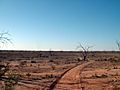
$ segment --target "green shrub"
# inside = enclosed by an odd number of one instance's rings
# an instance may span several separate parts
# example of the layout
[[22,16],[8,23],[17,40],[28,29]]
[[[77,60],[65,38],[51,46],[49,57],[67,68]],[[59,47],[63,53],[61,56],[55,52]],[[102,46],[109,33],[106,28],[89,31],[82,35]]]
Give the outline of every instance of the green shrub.
[[18,83],[20,76],[21,75],[17,74],[10,73],[9,72],[8,77],[4,82],[5,86],[5,90],[13,90],[14,86]]
[[1,65],[0,66],[0,77],[4,76],[7,71],[9,71],[9,66]]

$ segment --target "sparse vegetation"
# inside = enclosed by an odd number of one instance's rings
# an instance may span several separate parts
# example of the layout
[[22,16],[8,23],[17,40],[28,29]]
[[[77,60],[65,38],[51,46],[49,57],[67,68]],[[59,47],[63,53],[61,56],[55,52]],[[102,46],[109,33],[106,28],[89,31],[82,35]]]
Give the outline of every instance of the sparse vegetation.
[[22,67],[26,66],[27,62],[28,61],[21,61],[19,65],[21,67]]
[[55,68],[55,65],[53,65],[51,66],[52,70],[55,70],[56,66]]
[[26,75],[29,79],[31,75],[32,74],[28,73]]
[[[8,72],[9,70],[9,64],[8,61],[6,65],[0,65],[0,78],[3,79],[4,81],[4,85],[5,85],[4,89],[7,90],[13,90],[13,87],[16,83],[17,85],[18,79],[18,75],[12,74],[13,73],[8,73]],[[1,33],[0,34],[0,42],[3,46],[10,42],[11,43],[12,43],[10,39],[8,37],[9,33],[7,32],[3,32]],[[3,77],[4,76],[6,76],[5,74],[7,73],[9,74],[7,74],[7,78],[4,80]],[[1,46],[1,45],[0,44],[0,46]]]
[[10,38],[7,37],[10,35],[8,32],[1,32],[0,35],[0,47],[1,47],[8,44],[8,43],[12,43]]
[[116,86],[114,86],[113,90],[120,90],[120,87]]
[[119,51],[120,51],[120,41],[116,41],[117,46]]
[[1,65],[0,66],[0,77],[4,76],[7,71],[9,70],[9,66]]
[[[35,59],[39,54],[38,52],[34,52],[34,54],[30,52],[21,52],[24,53],[24,56],[18,55],[19,54],[19,50],[17,53],[15,51],[14,53],[9,51],[10,52],[4,52],[4,56],[7,59],[8,55],[15,56],[13,57],[9,57],[9,59],[5,61],[4,60],[4,64],[2,60],[0,63],[2,63],[1,65],[8,66],[8,70],[0,77],[6,78],[4,83],[0,82],[3,85],[0,85],[0,89],[2,90],[3,86],[5,86],[6,90],[12,88],[10,89],[18,90],[15,88],[25,88],[25,90],[29,90],[30,87],[32,89],[30,90],[41,89],[46,89],[47,90],[52,83],[56,80],[60,78],[64,72],[65,72],[73,67],[78,66],[82,63],[86,63],[88,62],[83,62],[83,58],[80,57],[83,57],[78,55],[81,53],[82,56],[82,53],[83,52],[54,52],[55,56],[56,55],[54,60],[53,57],[50,61],[49,57],[43,57],[37,58],[37,60],[25,59],[30,57],[29,56]],[[120,72],[119,74],[120,66],[119,68],[120,63],[116,61],[113,61],[114,59],[116,60],[118,57],[118,52],[107,52],[107,55],[106,52],[97,52],[95,55],[95,57],[92,56],[92,52],[90,52],[86,60],[90,58],[95,62],[86,66],[83,70],[80,76],[82,76],[81,80],[83,84],[85,84],[88,86],[90,86],[93,81],[95,86],[100,85],[101,88],[103,88],[104,83],[111,84],[111,85],[113,84],[117,85],[118,82],[119,84],[119,78]],[[9,71],[14,71],[14,73],[18,74],[19,78],[17,79],[11,79],[8,74]],[[17,56],[18,59],[17,60],[13,60],[14,57]],[[45,51],[40,53],[43,55],[45,55]],[[98,59],[101,61],[94,61]],[[73,71],[71,75],[70,76],[75,72]],[[85,86],[84,86],[85,88],[87,87]],[[8,62],[9,64],[6,63]],[[0,69],[3,70],[5,69]],[[18,83],[19,81],[19,85]],[[48,52],[47,53],[48,55]],[[26,53],[28,54],[25,54]],[[6,55],[6,57],[5,56]]]
[[11,72],[9,74],[8,72],[7,78],[4,82],[5,86],[5,90],[13,90],[15,85],[18,83],[20,76],[19,74],[15,74]]
[[100,75],[94,74],[96,75],[92,77],[101,78],[107,78],[109,76],[105,74]]
[[36,61],[31,61],[31,63],[36,63]]

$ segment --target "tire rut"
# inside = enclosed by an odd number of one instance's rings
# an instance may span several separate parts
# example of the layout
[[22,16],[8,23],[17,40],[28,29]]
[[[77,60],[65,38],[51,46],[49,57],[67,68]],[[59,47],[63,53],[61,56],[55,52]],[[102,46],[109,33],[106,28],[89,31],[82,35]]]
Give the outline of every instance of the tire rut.
[[48,89],[51,90],[80,90],[81,88],[81,83],[80,85],[81,80],[80,75],[83,70],[87,65],[93,63],[91,62],[83,62],[85,63],[76,66],[68,70],[62,74],[60,78],[59,78],[51,84],[50,88]]

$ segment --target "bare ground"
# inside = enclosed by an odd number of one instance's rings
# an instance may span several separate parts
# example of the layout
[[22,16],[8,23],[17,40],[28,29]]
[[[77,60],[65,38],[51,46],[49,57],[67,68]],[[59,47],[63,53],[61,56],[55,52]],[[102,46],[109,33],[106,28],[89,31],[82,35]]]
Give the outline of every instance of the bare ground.
[[78,65],[78,66],[74,68],[69,71],[62,77],[61,78],[56,85],[54,89],[55,90],[82,90],[81,81],[80,75],[83,69],[84,68],[89,64],[93,62],[88,62],[86,63],[81,64],[83,65]]

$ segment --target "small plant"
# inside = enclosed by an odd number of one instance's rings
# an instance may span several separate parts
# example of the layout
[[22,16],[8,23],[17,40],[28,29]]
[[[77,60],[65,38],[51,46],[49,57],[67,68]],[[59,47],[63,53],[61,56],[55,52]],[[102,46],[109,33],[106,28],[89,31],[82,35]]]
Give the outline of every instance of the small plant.
[[51,75],[46,75],[46,78],[50,79],[48,78],[53,78],[54,77],[53,74],[49,74]]
[[31,63],[36,63],[36,61],[31,61]]
[[100,75],[95,74],[93,77],[100,78],[107,78],[108,76],[104,74]]
[[13,90],[15,85],[18,83],[20,76],[19,74],[16,74],[9,72],[7,76],[7,78],[4,82],[5,86],[5,90]]
[[101,78],[107,78],[108,76],[104,74],[103,75],[102,73]]
[[52,70],[55,70],[56,67],[53,65],[51,66]]
[[30,64],[30,67],[32,67],[32,64]]
[[50,78],[53,78],[53,74],[52,75],[51,73]]
[[118,76],[119,75],[117,71],[115,75],[116,76]]
[[49,62],[55,62],[53,60],[49,60]]
[[21,61],[19,65],[21,67],[26,66],[27,65],[27,61]]
[[8,66],[2,65],[0,65],[0,77],[4,76],[7,71],[9,71],[9,66],[7,65]]
[[120,87],[114,86],[113,90],[120,90]]
[[29,78],[31,75],[32,74],[28,73],[25,75]]
[[114,69],[119,69],[116,67],[114,67]]
[[77,61],[80,62],[82,60],[79,58],[77,58]]

